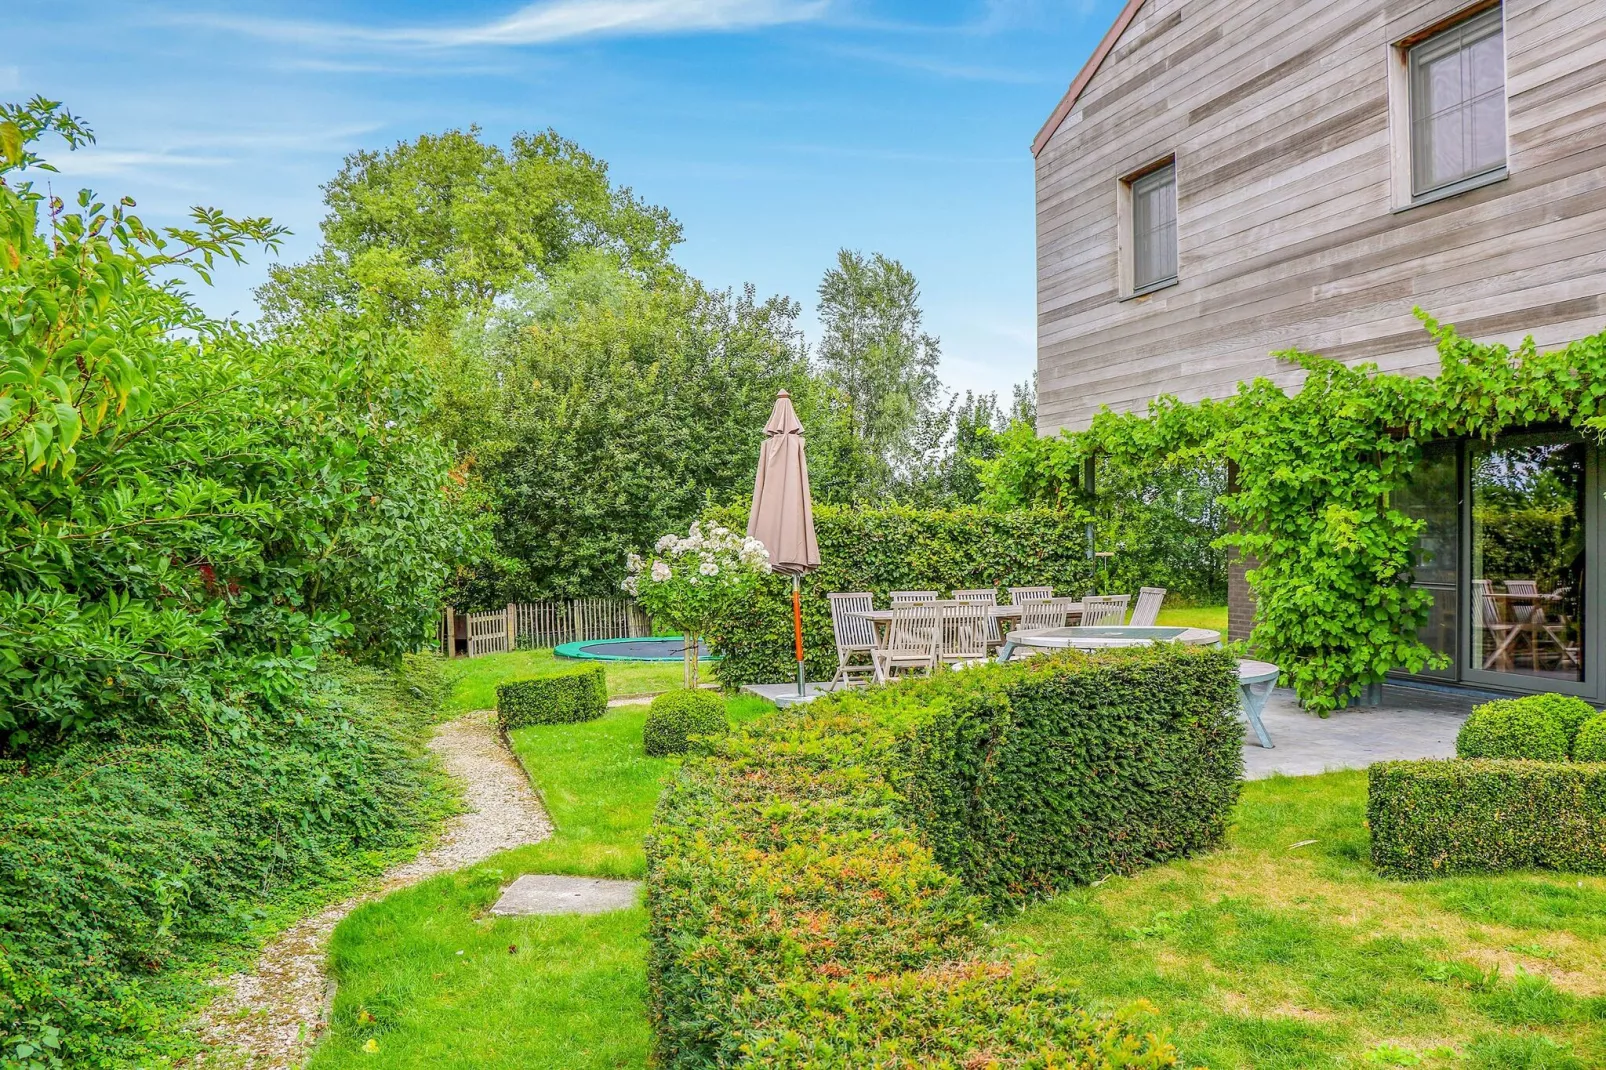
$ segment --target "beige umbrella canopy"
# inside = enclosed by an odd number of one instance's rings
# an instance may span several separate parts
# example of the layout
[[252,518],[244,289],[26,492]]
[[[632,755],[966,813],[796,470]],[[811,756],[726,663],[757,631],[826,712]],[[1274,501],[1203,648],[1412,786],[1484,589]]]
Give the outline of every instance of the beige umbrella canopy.
[[820,558],[814,529],[802,426],[796,417],[787,391],[780,391],[767,426],[757,472],[747,534],[765,544],[773,572],[793,576],[793,601],[796,657],[798,664],[799,694],[804,694],[804,658],[801,623],[800,576],[820,566]]
[[783,390],[779,394],[769,421],[757,471],[748,534],[763,543],[768,551],[772,570],[783,575],[800,575],[819,567],[820,559],[814,528],[802,426],[796,417],[787,392]]

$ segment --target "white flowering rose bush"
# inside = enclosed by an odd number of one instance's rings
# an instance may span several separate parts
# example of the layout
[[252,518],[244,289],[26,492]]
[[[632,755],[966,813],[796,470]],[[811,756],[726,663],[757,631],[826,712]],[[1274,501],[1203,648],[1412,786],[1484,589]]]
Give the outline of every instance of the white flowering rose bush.
[[627,554],[627,577],[621,586],[635,598],[656,624],[668,625],[691,638],[703,637],[735,600],[752,597],[758,578],[769,570],[769,555],[761,542],[721,526],[705,527],[694,521],[685,537],[670,533],[660,537],[649,555]]

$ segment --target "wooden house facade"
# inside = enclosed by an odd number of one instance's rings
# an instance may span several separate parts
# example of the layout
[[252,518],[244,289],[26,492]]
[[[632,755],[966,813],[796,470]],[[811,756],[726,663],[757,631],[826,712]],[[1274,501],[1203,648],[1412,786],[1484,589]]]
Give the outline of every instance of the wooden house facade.
[[[1301,373],[1270,355],[1291,348],[1408,373],[1434,373],[1437,353],[1412,311],[1418,306],[1477,340],[1516,343],[1529,333],[1545,348],[1598,332],[1606,325],[1606,1],[1590,0],[1130,0],[1032,144],[1036,160],[1039,433],[1084,428],[1102,406],[1138,412],[1160,393],[1191,400],[1229,395],[1245,379],[1263,375],[1292,386]],[[1481,543],[1475,514],[1512,488],[1479,490],[1479,479],[1551,466],[1578,497],[1558,537],[1606,554],[1596,487],[1601,459],[1591,444],[1535,433],[1491,458],[1469,443],[1447,447],[1438,497],[1420,506],[1438,517],[1439,570],[1421,570],[1443,589],[1432,629],[1456,663],[1453,680],[1482,686],[1571,691],[1606,700],[1606,648],[1583,621],[1606,621],[1606,594],[1582,561],[1552,562],[1545,576],[1499,576],[1482,569],[1499,548]],[[1235,575],[1233,631],[1247,632],[1249,604]],[[1523,635],[1512,625],[1543,616],[1554,626]],[[1544,598],[1520,600],[1537,583]]]

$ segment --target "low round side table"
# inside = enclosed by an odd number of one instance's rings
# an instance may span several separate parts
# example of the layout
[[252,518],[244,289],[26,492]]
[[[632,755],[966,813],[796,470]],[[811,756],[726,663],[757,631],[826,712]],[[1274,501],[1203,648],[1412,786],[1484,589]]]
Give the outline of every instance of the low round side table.
[[1280,675],[1280,670],[1277,666],[1267,662],[1243,659],[1238,662],[1238,670],[1241,699],[1241,709],[1254,731],[1260,746],[1269,749],[1273,748],[1273,744],[1261,718],[1261,714]]

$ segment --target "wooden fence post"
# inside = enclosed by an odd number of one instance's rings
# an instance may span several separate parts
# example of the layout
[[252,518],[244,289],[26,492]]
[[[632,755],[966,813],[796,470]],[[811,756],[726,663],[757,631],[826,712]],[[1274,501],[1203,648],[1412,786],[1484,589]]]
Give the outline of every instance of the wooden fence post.
[[506,651],[511,652],[516,649],[518,632],[517,609],[515,603],[507,603],[505,618]]
[[455,611],[449,604],[445,609],[445,647],[444,656],[449,659],[455,657]]

